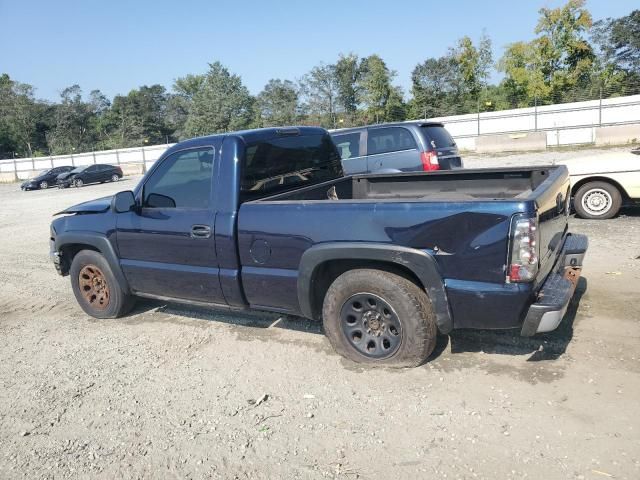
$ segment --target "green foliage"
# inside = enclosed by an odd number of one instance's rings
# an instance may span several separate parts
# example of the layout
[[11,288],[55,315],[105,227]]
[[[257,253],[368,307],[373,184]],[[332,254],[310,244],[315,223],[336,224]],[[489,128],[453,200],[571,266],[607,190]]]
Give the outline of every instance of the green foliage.
[[258,114],[257,124],[261,127],[292,125],[296,123],[299,116],[299,93],[294,83],[288,80],[271,79],[257,97],[256,102],[256,110]]
[[362,71],[357,54],[350,54],[346,55],[340,54],[339,58],[335,65],[335,73],[337,85],[337,102],[342,111],[348,115],[354,115],[357,111],[360,100],[360,91],[358,87]]
[[238,75],[232,74],[219,62],[209,63],[209,70],[204,76],[201,83],[195,85],[196,89],[192,93],[192,101],[190,105],[185,127],[185,133],[189,136],[198,136],[242,129],[250,126],[252,119],[252,110],[254,101]]
[[335,65],[328,65],[322,64],[318,66],[313,67],[309,73],[302,78],[300,88],[304,98],[304,103],[302,107],[311,122],[329,128],[336,128],[336,103],[338,95],[338,84]]
[[592,17],[584,7],[584,0],[570,0],[563,6],[555,9],[543,8],[539,11],[540,17],[535,31],[539,36],[530,42],[517,42],[509,45],[498,65],[499,70],[505,72],[506,76],[503,85],[514,105],[519,106],[530,105],[534,102],[545,103],[561,102],[567,100],[566,93],[584,88],[592,78],[595,56],[591,46],[585,37],[592,24]]
[[593,33],[593,38],[600,50],[605,63],[612,66],[613,69],[629,72],[636,72],[640,71],[640,10],[635,10],[628,15],[617,19],[607,18],[599,21],[594,24]]

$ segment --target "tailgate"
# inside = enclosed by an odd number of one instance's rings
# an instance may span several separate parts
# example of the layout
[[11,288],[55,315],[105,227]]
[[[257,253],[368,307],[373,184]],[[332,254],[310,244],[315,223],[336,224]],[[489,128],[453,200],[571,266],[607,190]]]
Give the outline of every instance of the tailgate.
[[538,217],[540,267],[536,282],[542,282],[551,270],[561,252],[562,247],[568,230],[568,221],[570,210],[570,181],[566,167],[562,166],[549,170],[549,176],[534,191],[536,205]]

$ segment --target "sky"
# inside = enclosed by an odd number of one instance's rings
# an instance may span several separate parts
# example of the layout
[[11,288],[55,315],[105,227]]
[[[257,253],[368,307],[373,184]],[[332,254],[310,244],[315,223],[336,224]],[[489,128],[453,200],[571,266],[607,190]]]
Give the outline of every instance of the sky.
[[[297,80],[317,64],[335,62],[339,54],[352,52],[363,57],[377,52],[397,74],[395,82],[409,92],[411,70],[426,58],[441,56],[462,36],[468,35],[476,42],[485,30],[493,42],[495,59],[499,58],[505,46],[513,41],[533,39],[540,7],[559,7],[564,1],[548,0],[453,0],[443,1],[421,0],[327,0],[323,2],[283,0],[184,0],[180,1],[152,0],[0,0],[0,73],[8,73],[12,79],[35,85],[37,98],[56,101],[63,88],[78,83],[86,93],[97,88],[111,98],[143,85],[160,84],[170,88],[176,78],[189,74],[205,73],[208,63],[219,60],[232,72],[240,75],[251,93],[257,94],[271,78]],[[586,5],[595,19],[625,16],[638,6],[637,0],[589,0]]]

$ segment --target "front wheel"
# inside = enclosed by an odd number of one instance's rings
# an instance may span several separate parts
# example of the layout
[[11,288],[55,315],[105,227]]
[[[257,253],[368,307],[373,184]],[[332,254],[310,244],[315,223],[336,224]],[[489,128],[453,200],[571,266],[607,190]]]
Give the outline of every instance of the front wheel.
[[120,317],[130,311],[135,302],[135,297],[126,294],[116,279],[107,261],[100,253],[90,250],[82,250],[75,255],[70,268],[70,275],[74,294],[81,308],[90,316],[101,319]]
[[78,178],[74,180],[74,186],[78,188],[82,187],[83,185],[83,180],[79,178]]
[[338,277],[328,289],[323,303],[323,323],[325,332],[336,352],[354,361],[369,364],[402,367],[414,367],[425,361],[435,348],[437,328],[431,303],[426,293],[413,282],[399,275],[385,271],[369,269],[358,269],[348,271]]
[[618,212],[622,204],[622,197],[620,192],[616,187],[609,183],[605,182],[594,181],[585,184],[579,188],[574,197],[574,207],[576,212],[581,218],[590,219],[608,219],[614,217]]
[[42,189],[47,189],[48,187],[49,186],[47,181],[42,181],[41,183],[40,181],[39,188]]

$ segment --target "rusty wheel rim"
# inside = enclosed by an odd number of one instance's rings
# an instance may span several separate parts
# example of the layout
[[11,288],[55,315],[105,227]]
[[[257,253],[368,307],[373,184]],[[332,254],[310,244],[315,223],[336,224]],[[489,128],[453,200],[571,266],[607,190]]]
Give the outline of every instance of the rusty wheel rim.
[[87,303],[93,308],[97,310],[103,310],[108,307],[110,298],[110,292],[108,284],[102,271],[94,265],[86,265],[79,271],[79,286],[81,294]]

